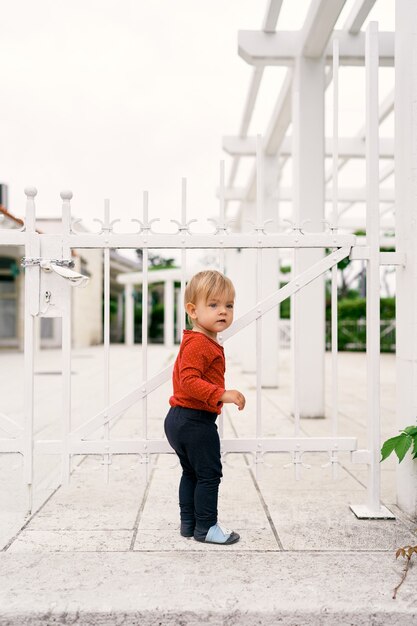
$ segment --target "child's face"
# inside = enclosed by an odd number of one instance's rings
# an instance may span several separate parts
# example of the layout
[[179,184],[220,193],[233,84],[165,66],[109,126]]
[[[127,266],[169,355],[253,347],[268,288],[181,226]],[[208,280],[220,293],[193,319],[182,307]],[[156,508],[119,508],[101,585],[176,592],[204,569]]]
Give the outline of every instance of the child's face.
[[187,303],[187,312],[193,322],[193,328],[215,339],[218,333],[223,331],[231,325],[233,321],[233,314],[234,300],[226,293],[222,293],[210,298],[206,300],[199,298],[195,304],[191,303]]

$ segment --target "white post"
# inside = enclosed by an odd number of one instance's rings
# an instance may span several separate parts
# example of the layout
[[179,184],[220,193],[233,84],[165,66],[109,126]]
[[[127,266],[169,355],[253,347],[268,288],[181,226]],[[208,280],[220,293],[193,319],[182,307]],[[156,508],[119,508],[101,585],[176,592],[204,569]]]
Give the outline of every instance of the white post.
[[[236,273],[230,276],[235,284],[236,292],[236,303],[235,320],[256,305],[255,289],[256,283],[256,251],[249,249],[242,249],[237,255]],[[236,354],[237,358],[242,365],[242,369],[244,373],[254,373],[256,370],[256,333],[255,324],[252,324],[240,332],[240,344],[235,343],[233,347],[237,348]],[[249,220],[253,221],[255,210],[253,204],[248,202],[244,204],[242,212],[242,222]]]
[[[333,114],[332,169],[332,211],[331,224],[332,232],[337,232],[338,224],[338,182],[339,160],[338,152],[339,136],[338,122],[339,120],[339,40],[333,40]],[[331,337],[332,371],[331,379],[332,389],[332,412],[331,416],[332,422],[332,436],[336,437],[338,432],[338,320],[338,270],[337,265],[333,265],[331,272]],[[330,460],[333,478],[336,479],[338,474],[338,455],[336,451],[331,454]]]
[[366,34],[366,187],[367,198],[366,217],[366,236],[369,253],[366,274],[366,348],[367,370],[367,436],[369,456],[368,466],[367,505],[351,505],[352,510],[358,518],[385,518],[394,516],[380,504],[380,448],[381,444],[380,425],[380,251],[379,230],[380,226],[379,205],[379,139],[378,98],[378,71],[379,61],[378,30],[376,22],[371,22],[368,26]]
[[[103,381],[104,385],[103,394],[104,405],[103,426],[103,438],[109,441],[110,437],[109,411],[110,399],[110,251],[107,246],[103,251],[103,266],[104,270],[103,275],[104,285],[103,292],[104,314],[104,336],[103,340],[104,346],[104,376]],[[110,202],[107,198],[104,202],[104,223],[108,229],[110,225]],[[105,466],[106,478],[106,482],[109,483],[109,469],[112,457],[108,454],[104,454],[102,462]],[[109,442],[106,447],[109,448]]]
[[[262,393],[263,365],[263,319],[260,315],[256,320],[255,332],[256,336],[256,439],[262,437]],[[262,136],[258,134],[256,144],[256,224],[258,236],[262,236],[260,229],[263,225],[264,213],[263,215],[264,195],[264,170]],[[262,291],[263,285],[263,251],[259,247],[256,251],[256,276],[255,297],[257,303],[261,302],[264,296]],[[260,454],[256,451],[255,458],[255,473],[256,479],[259,479],[259,466],[261,459]]]
[[[27,503],[28,513],[32,511],[33,497],[33,460],[34,416],[34,318],[39,312],[40,268],[35,266],[27,266],[25,270],[25,295],[24,350],[24,394],[25,422],[24,437],[25,441],[24,458],[24,474],[27,487]],[[35,206],[34,199],[37,194],[36,188],[28,188],[24,190],[27,197],[25,222],[26,236],[25,257],[40,257],[40,243],[35,228]]]
[[[65,284],[66,296],[65,306],[62,317],[62,427],[62,483],[67,486],[70,482],[71,466],[71,455],[69,451],[69,441],[71,430],[71,363],[72,335],[71,331],[72,311],[72,299],[71,287]],[[68,241],[71,229],[71,207],[70,202],[73,196],[72,191],[64,191],[60,193],[62,201],[62,221],[63,231],[66,241]],[[71,249],[66,242],[63,246],[63,254],[65,258],[71,259]]]
[[[181,343],[183,332],[186,327],[186,319],[184,297],[186,285],[187,267],[187,253],[186,249],[181,249],[181,279],[180,292],[179,307],[177,311],[178,318],[180,322],[179,327],[179,340]],[[187,182],[186,178],[182,178],[181,191],[181,223],[185,226],[187,219]]]
[[133,346],[134,342],[134,309],[133,288],[133,284],[126,284],[125,287],[125,346]]
[[[279,342],[279,309],[275,308],[262,317],[262,387],[274,388],[278,386]],[[278,177],[278,159],[274,156],[268,156],[263,154],[263,183],[264,187],[263,198],[263,220],[273,222],[266,227],[273,232],[278,232],[278,203],[276,196]],[[277,250],[265,249],[263,253],[263,266],[261,292],[265,298],[279,288],[279,255]]]
[[164,284],[164,345],[168,348],[172,348],[174,344],[174,282],[171,280],[166,280]]
[[367,263],[366,278],[366,315],[367,319],[366,336],[367,366],[367,402],[368,424],[368,447],[371,456],[368,468],[368,506],[370,510],[378,510],[380,493],[380,473],[379,469],[380,451],[380,315],[379,214],[379,135],[378,112],[378,32],[376,22],[371,22],[367,28],[366,49],[366,173],[367,195],[366,230],[367,244],[370,251],[370,257]]
[[[397,427],[393,426],[392,436],[398,434],[397,430],[416,423],[417,405],[417,369],[415,364],[417,360],[417,251],[416,247],[417,235],[417,225],[415,214],[417,202],[417,3],[413,0],[396,0],[395,69],[395,127],[396,225],[397,251],[406,256],[406,266],[397,268],[396,317],[397,321],[396,350],[397,380]],[[397,502],[399,507],[412,517],[417,516],[417,464],[408,452],[403,461],[397,468]]]
[[[293,125],[293,186],[294,190],[293,209],[294,227],[302,227],[305,220],[311,220],[311,224],[305,228],[317,232],[321,230],[324,211],[324,60],[297,57],[293,83],[292,113]],[[325,342],[325,302],[324,277],[320,277],[303,289],[296,297],[297,304],[292,321],[292,329],[297,328],[298,336],[296,341],[292,337],[292,345],[296,344],[298,354],[293,353],[293,360],[297,362],[296,370],[302,385],[297,385],[297,381],[292,381],[297,387],[299,412],[301,417],[324,417],[324,364]],[[293,269],[294,277],[322,258],[324,252],[319,249],[297,250]]]

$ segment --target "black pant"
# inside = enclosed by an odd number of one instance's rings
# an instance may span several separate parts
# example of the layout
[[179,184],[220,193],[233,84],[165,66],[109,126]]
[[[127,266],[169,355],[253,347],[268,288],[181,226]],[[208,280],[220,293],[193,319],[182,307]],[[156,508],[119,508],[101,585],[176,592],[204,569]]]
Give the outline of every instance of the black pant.
[[194,528],[198,534],[205,534],[211,526],[217,523],[218,490],[222,473],[222,468],[220,452],[220,442],[216,422],[217,414],[183,407],[171,407],[164,422],[165,431],[168,441],[179,457],[182,468],[182,475],[179,487],[179,498],[181,522],[190,528]]

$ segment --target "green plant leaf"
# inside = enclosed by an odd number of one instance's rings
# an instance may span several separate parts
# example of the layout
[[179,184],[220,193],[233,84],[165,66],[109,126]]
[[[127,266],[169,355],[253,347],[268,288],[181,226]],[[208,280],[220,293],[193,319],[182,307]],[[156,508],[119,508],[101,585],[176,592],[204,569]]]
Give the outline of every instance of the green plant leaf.
[[417,435],[417,426],[408,426],[403,429],[403,433],[404,432],[413,437],[416,435]]
[[381,449],[381,457],[382,455],[381,461],[385,460],[393,451],[402,439],[406,437],[406,435],[399,435],[397,436],[389,439],[384,442]]
[[415,458],[417,458],[417,435],[416,435],[412,437],[413,441],[413,445],[412,456],[413,460]]
[[401,439],[401,441],[399,441],[395,447],[395,452],[400,462],[402,461],[406,453],[410,447],[412,443],[412,439],[413,438],[408,435],[400,435]]

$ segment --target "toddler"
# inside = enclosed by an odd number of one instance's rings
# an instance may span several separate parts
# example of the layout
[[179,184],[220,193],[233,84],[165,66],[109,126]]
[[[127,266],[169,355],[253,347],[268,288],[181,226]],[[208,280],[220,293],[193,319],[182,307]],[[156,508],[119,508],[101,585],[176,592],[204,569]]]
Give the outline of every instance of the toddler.
[[225,545],[235,543],[240,538],[237,533],[225,528],[218,522],[217,515],[218,492],[222,471],[220,444],[216,421],[224,403],[235,403],[240,411],[245,407],[245,397],[238,390],[225,390],[225,360],[223,348],[217,341],[217,334],[232,325],[235,292],[232,282],[218,271],[203,271],[196,274],[187,285],[185,292],[185,308],[193,330],[184,330],[182,342],[173,370],[173,394],[170,399],[170,409],[165,420],[165,431],[168,441],[179,457],[182,469],[179,492],[181,526],[180,531],[183,537],[193,537],[198,541]]

